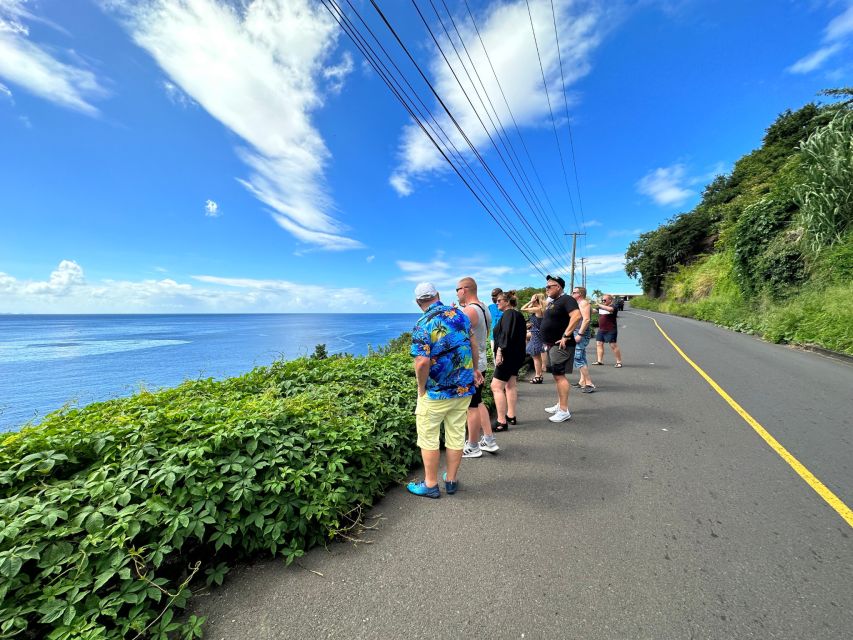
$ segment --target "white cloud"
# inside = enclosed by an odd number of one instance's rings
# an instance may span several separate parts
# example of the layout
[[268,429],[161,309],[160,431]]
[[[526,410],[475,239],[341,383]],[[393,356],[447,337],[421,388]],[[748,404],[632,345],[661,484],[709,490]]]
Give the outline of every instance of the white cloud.
[[649,196],[658,204],[664,206],[681,205],[696,194],[692,191],[685,188],[683,184],[687,181],[686,170],[683,164],[675,164],[670,167],[656,168],[638,181],[637,188],[640,193]]
[[366,257],[366,262],[371,263],[375,260],[375,255],[371,255]]
[[347,51],[343,54],[341,62],[337,65],[325,68],[322,73],[323,77],[329,81],[329,89],[332,93],[337,94],[342,90],[346,77],[354,70],[354,63],[352,55]]
[[[100,111],[90,103],[94,99],[104,97],[106,92],[93,72],[80,66],[78,58],[66,63],[31,40],[28,27],[24,24],[24,20],[36,20],[34,16],[25,9],[26,0],[1,0],[0,5],[0,78],[33,94],[67,108],[75,110],[90,116],[97,116]],[[73,52],[65,51],[65,55],[73,58]],[[11,97],[11,92],[5,85],[1,85],[5,90]]]
[[625,259],[624,253],[619,254],[589,255],[586,269],[588,277],[594,275],[599,275],[620,272],[624,271]]
[[373,308],[375,301],[368,291],[358,288],[338,288],[325,284],[300,283],[287,281],[221,277],[205,275],[191,277],[202,286],[170,278],[133,281],[108,279],[95,283],[88,282],[80,265],[73,261],[63,260],[46,281],[20,280],[6,273],[0,273],[0,313],[85,313],[250,312],[286,312],[294,310],[294,301],[299,299],[299,311],[332,312],[353,309],[355,305]]
[[445,260],[443,252],[438,252],[433,259],[425,262],[406,260],[397,260],[397,265],[402,273],[400,280],[413,284],[428,281],[434,283],[444,298],[452,301],[455,297],[455,284],[463,277],[474,277],[481,295],[495,287],[509,288],[508,279],[518,279],[520,271],[510,266],[488,266],[488,259],[484,256],[459,257],[452,260]]
[[219,205],[215,201],[208,199],[205,204],[205,216],[210,217],[218,217],[222,214],[219,213]]
[[51,274],[48,281],[36,282],[30,282],[24,285],[23,292],[28,295],[67,296],[75,289],[85,285],[85,280],[82,268],[75,261],[63,260]]
[[[550,117],[536,51],[531,31],[526,0],[516,0],[512,2],[494,2],[484,14],[477,16],[478,27],[514,116],[520,126],[540,126]],[[581,10],[578,3],[560,0],[555,5],[566,88],[590,72],[589,57],[601,40],[601,16],[593,9]],[[399,144],[399,164],[389,179],[392,186],[402,197],[412,193],[414,180],[449,168],[439,153],[417,125],[411,124],[403,130]],[[484,151],[489,138],[459,85],[438,50],[433,50],[429,68],[432,83],[475,147]],[[550,0],[531,0],[532,15],[555,116],[563,113],[562,87]],[[511,119],[485,54],[467,14],[459,14],[456,20],[474,64],[502,123],[509,126]],[[439,38],[461,81],[485,122],[489,125],[473,85],[469,82],[443,33]],[[468,146],[440,106],[436,104],[432,110],[457,149],[464,153]]]
[[588,228],[593,227],[603,226],[603,223],[597,220],[589,220],[584,223],[583,222],[584,226]]
[[853,3],[851,3],[843,13],[831,20],[825,29],[819,48],[798,60],[786,69],[789,73],[804,74],[817,70],[828,60],[845,49],[848,45],[853,34]]
[[197,106],[195,102],[183,91],[178,86],[173,83],[168,81],[164,81],[163,86],[170,102],[183,108],[187,108],[191,106]]
[[788,68],[787,71],[796,74],[803,74],[811,72],[821,67],[826,60],[833,56],[843,48],[841,44],[836,43],[831,45],[821,48],[802,58]]
[[330,155],[324,141],[312,123],[310,115],[324,104],[317,80],[326,76],[334,91],[350,71],[346,56],[337,66],[326,64],[336,45],[339,29],[322,5],[305,0],[255,0],[243,3],[227,3],[214,0],[175,2],[167,0],[101,0],[120,15],[136,42],[155,59],[173,83],[248,145],[237,150],[240,157],[251,169],[250,176],[239,181],[256,197],[271,208],[274,220],[301,241],[327,249],[362,248],[362,243],[350,237],[345,226],[329,214],[334,207],[326,191],[324,169]]

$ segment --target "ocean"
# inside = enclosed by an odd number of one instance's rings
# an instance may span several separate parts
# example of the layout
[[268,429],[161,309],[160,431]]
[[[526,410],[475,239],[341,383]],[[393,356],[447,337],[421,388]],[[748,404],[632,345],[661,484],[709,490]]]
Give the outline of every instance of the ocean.
[[27,422],[38,422],[46,414],[65,405],[82,406],[92,402],[131,395],[143,388],[151,390],[177,385],[187,379],[236,376],[277,359],[291,359],[313,353],[315,345],[325,343],[328,353],[367,354],[368,346],[379,347],[413,327],[420,314],[237,314],[233,315],[0,315],[0,431],[15,430]]

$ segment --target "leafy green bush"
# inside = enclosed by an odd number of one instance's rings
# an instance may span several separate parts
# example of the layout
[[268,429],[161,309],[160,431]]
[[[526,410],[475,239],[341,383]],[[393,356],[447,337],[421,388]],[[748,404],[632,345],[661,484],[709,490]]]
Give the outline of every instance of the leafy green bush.
[[806,231],[806,236],[814,253],[820,253],[824,247],[841,241],[846,232],[853,226],[853,110],[840,110],[828,125],[816,131],[800,148],[804,158],[805,178],[796,190],[797,201],[800,206],[800,218]]
[[172,616],[188,602],[190,580],[206,575],[208,583],[219,583],[235,560],[260,554],[280,556],[288,562],[349,526],[362,505],[370,505],[390,484],[403,478],[416,459],[414,416],[415,387],[410,357],[400,352],[379,357],[307,359],[276,363],[234,379],[190,381],[178,387],[50,414],[42,424],[5,437],[0,447],[0,636],[56,640],[76,638],[105,639],[201,635],[199,618],[177,623]]

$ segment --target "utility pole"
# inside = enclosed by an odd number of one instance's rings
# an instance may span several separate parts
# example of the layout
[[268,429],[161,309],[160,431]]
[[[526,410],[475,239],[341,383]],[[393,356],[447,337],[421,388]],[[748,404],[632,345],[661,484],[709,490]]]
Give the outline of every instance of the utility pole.
[[576,246],[576,241],[578,236],[585,236],[586,233],[573,232],[563,234],[567,236],[571,235],[573,237],[572,246],[571,268],[570,283],[571,281],[570,288],[571,286],[570,292],[574,287],[575,264]]
[[582,286],[586,289],[586,264],[589,258],[583,257],[579,259],[581,264],[581,272]]

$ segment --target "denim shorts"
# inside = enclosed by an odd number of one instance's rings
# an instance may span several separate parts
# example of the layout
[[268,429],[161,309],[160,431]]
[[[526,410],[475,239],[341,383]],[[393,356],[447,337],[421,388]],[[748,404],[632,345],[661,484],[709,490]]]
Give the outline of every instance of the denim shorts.
[[586,349],[590,339],[589,331],[583,337],[577,338],[576,336],[576,345],[574,353],[574,368],[588,367]]
[[617,331],[615,330],[604,332],[599,330],[595,337],[597,342],[608,343],[617,343]]

